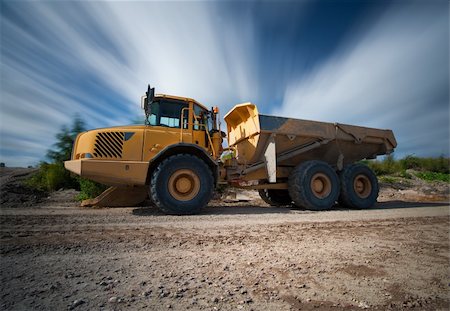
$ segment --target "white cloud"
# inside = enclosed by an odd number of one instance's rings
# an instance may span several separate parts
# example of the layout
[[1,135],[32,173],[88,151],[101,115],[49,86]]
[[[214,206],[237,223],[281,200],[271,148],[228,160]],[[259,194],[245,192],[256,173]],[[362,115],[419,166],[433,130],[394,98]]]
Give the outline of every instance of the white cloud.
[[[15,142],[32,138],[38,144],[49,148],[61,126],[70,124],[72,117],[78,112],[92,128],[129,123],[140,112],[139,99],[145,90],[148,82],[157,87],[157,92],[193,97],[209,106],[220,104],[224,110],[232,106],[233,101],[227,99],[245,100],[255,88],[256,81],[252,76],[252,29],[248,20],[240,21],[225,28],[217,18],[216,5],[208,3],[163,3],[159,2],[131,3],[47,3],[32,2],[17,6],[10,4],[10,8],[33,25],[34,33],[16,21],[2,19],[3,29],[2,44],[6,44],[2,50],[1,147],[1,159],[9,165],[28,165],[29,157],[16,157],[7,155],[22,152]],[[75,80],[85,74],[89,74],[102,83],[106,98],[111,89],[125,99],[120,107],[98,99],[103,94],[93,94],[75,85],[84,81]],[[42,159],[45,153],[40,150]]]
[[289,84],[286,89],[283,106],[274,109],[273,113],[297,118],[356,124],[380,128],[393,128],[399,144],[397,154],[401,156],[413,150],[420,155],[436,155],[443,152],[448,154],[449,142],[448,63],[448,48],[442,48],[444,42],[448,42],[448,12],[437,11],[426,6],[420,8],[403,6],[397,10],[391,10],[379,20],[377,24],[355,43],[344,46],[340,52],[309,75]]
[[[102,127],[129,123],[135,116],[140,114],[139,99],[149,82],[156,87],[157,92],[192,97],[208,106],[218,105],[224,113],[236,103],[251,100],[262,107],[268,104],[262,94],[269,93],[262,87],[264,78],[257,74],[265,71],[260,68],[259,49],[269,48],[270,42],[257,42],[258,31],[252,5],[239,7],[238,16],[223,12],[216,3],[204,2],[170,3],[160,2],[9,2],[4,6],[24,20],[11,19],[2,15],[2,30],[0,142],[0,160],[8,165],[26,165],[38,162],[55,140],[54,136],[62,125],[70,124],[71,119],[77,112],[86,120],[89,127]],[[294,81],[289,80],[296,68],[291,68],[296,62],[289,57],[285,59],[265,60],[280,68],[276,77],[270,77],[279,84],[287,81],[283,106],[273,113],[312,119],[354,123],[378,127],[394,128],[405,151],[425,148],[435,153],[438,147],[423,144],[430,137],[418,137],[423,131],[448,140],[448,131],[442,131],[442,124],[448,124],[448,103],[435,104],[429,109],[427,104],[436,102],[444,83],[448,83],[448,50],[437,50],[439,40],[448,42],[448,12],[415,12],[399,10],[388,14],[355,45],[349,44],[325,64],[309,75]],[[111,93],[121,97],[122,103],[111,103]],[[440,124],[440,129],[432,133],[429,124]],[[26,155],[22,155],[24,148],[31,149]],[[441,65],[444,57],[447,66]]]

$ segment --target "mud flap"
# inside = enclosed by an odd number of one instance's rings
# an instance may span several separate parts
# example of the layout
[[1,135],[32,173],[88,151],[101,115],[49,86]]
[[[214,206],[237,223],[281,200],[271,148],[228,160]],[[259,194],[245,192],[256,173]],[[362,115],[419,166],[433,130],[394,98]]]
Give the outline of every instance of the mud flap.
[[126,207],[135,206],[142,202],[148,198],[148,194],[147,187],[143,186],[144,187],[111,187],[106,190],[101,194],[95,198],[82,201],[81,206],[84,207]]

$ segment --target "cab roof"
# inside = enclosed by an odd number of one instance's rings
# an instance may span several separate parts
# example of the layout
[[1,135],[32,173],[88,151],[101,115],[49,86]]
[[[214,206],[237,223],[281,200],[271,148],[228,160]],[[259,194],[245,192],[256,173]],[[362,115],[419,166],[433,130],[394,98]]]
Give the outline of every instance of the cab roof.
[[191,98],[177,96],[173,95],[161,94],[157,94],[156,93],[155,98],[165,98],[169,99],[185,101],[189,102],[190,101],[196,104],[202,108],[206,110],[210,110],[209,109],[195,100]]

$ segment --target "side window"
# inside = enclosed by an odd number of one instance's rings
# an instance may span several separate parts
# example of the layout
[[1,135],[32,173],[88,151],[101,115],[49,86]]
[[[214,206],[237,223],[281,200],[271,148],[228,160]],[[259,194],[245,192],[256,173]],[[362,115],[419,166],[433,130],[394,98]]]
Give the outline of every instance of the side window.
[[196,130],[207,130],[206,126],[207,122],[207,111],[195,104],[193,105],[194,109],[193,124],[194,125],[193,129]]
[[[167,100],[162,100],[151,103],[151,113],[148,120],[150,125],[157,126],[162,126],[174,128],[180,128],[181,122],[181,113],[183,108],[187,108],[188,104],[183,102]],[[183,128],[187,128],[188,109],[185,109],[184,112],[183,124]]]

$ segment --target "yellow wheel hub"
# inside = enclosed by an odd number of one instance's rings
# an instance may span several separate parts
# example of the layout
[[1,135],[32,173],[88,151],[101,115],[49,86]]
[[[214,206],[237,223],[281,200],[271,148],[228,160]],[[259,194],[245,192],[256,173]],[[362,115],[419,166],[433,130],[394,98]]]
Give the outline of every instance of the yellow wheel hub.
[[312,192],[316,197],[321,199],[325,198],[330,195],[332,187],[330,178],[326,175],[322,173],[315,173],[311,179],[310,187],[311,187]]
[[181,169],[174,172],[170,178],[168,184],[168,189],[170,194],[176,199],[180,201],[188,201],[193,199],[199,193],[200,187],[200,180],[198,176],[192,170],[188,169]]
[[356,176],[354,180],[353,187],[355,192],[359,197],[363,199],[367,198],[370,194],[372,190],[372,185],[368,177],[364,175],[361,174]]

